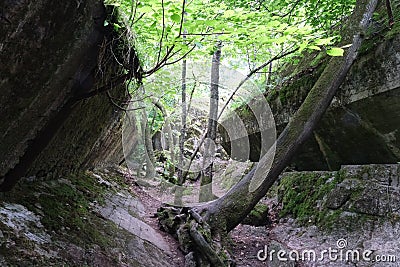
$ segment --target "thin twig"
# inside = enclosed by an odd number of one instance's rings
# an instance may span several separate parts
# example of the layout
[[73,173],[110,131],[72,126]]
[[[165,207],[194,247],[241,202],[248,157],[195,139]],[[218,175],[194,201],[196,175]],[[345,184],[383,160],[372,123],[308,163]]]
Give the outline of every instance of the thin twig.
[[191,107],[192,100],[194,92],[196,88],[197,83],[196,80],[193,84],[193,86],[190,94],[187,110],[187,112],[188,114]]
[[[159,49],[157,59],[157,65],[160,61],[160,59],[162,48],[162,42],[164,37],[165,31],[165,15],[164,0],[161,0],[162,8],[162,31],[161,36],[159,42]],[[167,50],[168,52],[168,47]]]
[[145,14],[146,13],[142,13],[136,20],[131,23],[131,25],[132,25],[138,22]]
[[[282,17],[280,18],[285,18],[286,16],[291,15],[291,14],[294,10],[295,7],[299,4],[300,0],[297,0],[293,5],[290,10],[286,13],[284,14],[280,14],[274,13],[271,15]],[[265,5],[264,7],[266,8]],[[290,16],[289,19],[290,21]]]
[[155,65],[152,69],[143,72],[144,77],[147,77],[160,69],[164,64],[166,60],[168,60],[171,53],[175,46],[174,43],[171,47],[167,47],[167,51],[163,58],[158,62],[157,61],[156,67]]
[[165,66],[174,64],[185,58],[186,58],[186,56],[194,50],[196,46],[194,46],[182,56],[179,58],[175,60],[170,62],[166,62],[165,65]]
[[[130,17],[128,21],[131,21],[131,23],[130,27],[132,27],[134,23],[133,23],[135,19],[137,10],[138,2],[137,0],[131,0],[131,4]],[[135,8],[134,5],[134,1],[135,3]]]
[[183,4],[182,2],[182,6],[181,19],[180,24],[179,33],[177,37],[178,39],[182,34],[183,24],[184,20],[185,8],[186,0],[182,0]]
[[389,27],[391,28],[394,24],[394,19],[390,0],[386,0],[386,6],[388,15],[388,19]]
[[232,33],[228,32],[213,32],[211,33],[183,33],[180,35],[185,36],[202,36],[215,35],[230,34]]

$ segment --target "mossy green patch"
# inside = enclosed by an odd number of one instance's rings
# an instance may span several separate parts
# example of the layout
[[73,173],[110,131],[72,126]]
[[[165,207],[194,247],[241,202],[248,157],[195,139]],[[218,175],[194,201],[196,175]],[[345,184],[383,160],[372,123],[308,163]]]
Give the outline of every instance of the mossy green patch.
[[279,216],[285,216],[290,215],[297,219],[300,224],[317,223],[321,221],[320,215],[324,215],[317,210],[318,205],[318,201],[322,201],[323,197],[329,193],[335,186],[343,180],[343,176],[341,172],[334,173],[302,172],[300,173],[293,173],[285,175],[281,180],[278,189],[278,196],[283,206]]
[[258,203],[243,221],[242,224],[246,224],[250,225],[257,226],[267,225],[270,221],[268,217],[269,213],[269,208],[266,204],[260,203]]
[[[23,181],[11,191],[3,194],[0,199],[12,203],[17,203],[23,205],[30,211],[39,216],[45,232],[51,235],[52,243],[43,245],[50,251],[62,251],[65,244],[73,244],[66,247],[67,251],[59,258],[49,258],[37,251],[38,244],[23,235],[16,235],[11,228],[0,222],[0,229],[6,242],[0,242],[0,255],[7,255],[4,260],[12,266],[42,266],[50,264],[54,266],[67,266],[63,262],[68,261],[76,246],[79,251],[89,250],[106,256],[108,262],[118,264],[118,254],[111,253],[110,248],[117,248],[123,250],[126,242],[130,242],[130,233],[120,228],[113,222],[103,219],[95,207],[104,201],[105,196],[117,190],[99,182],[98,177],[89,172],[82,172],[62,179],[47,181]],[[114,173],[108,173],[108,175],[100,174],[107,182],[114,183]],[[80,260],[81,255],[77,255],[77,260]],[[67,247],[72,248],[70,252]],[[115,187],[121,188],[116,184]]]
[[266,213],[268,210],[268,206],[264,204],[260,203],[259,205],[258,203],[250,213],[250,215],[255,217],[259,217]]
[[74,243],[85,246],[90,246],[90,244],[96,244],[104,248],[108,247],[110,242],[99,229],[104,229],[105,225],[98,225],[99,221],[93,211],[93,202],[100,203],[104,201],[104,196],[105,190],[104,186],[100,185],[94,176],[87,173],[81,173],[72,175],[65,179],[56,180],[41,182],[26,183],[14,189],[11,196],[7,201],[14,201],[23,205],[36,214],[42,214],[41,222],[46,229],[53,231],[67,238],[74,236]]
[[[303,172],[284,175],[278,186],[278,200],[282,204],[282,208],[279,214],[281,217],[285,216],[289,216],[295,219],[301,226],[314,225],[327,232],[337,229],[344,229],[347,231],[353,231],[357,229],[362,225],[366,227],[379,224],[388,218],[394,222],[400,218],[392,213],[385,216],[378,216],[362,212],[349,206],[345,208],[328,208],[327,203],[327,199],[329,199],[329,193],[335,192],[338,188],[338,184],[344,185],[344,180],[349,181],[353,179],[357,180],[362,178],[363,173],[368,172],[368,168],[359,173],[355,174],[348,173],[345,169],[337,172]],[[365,191],[365,186],[357,186],[351,189],[351,193],[349,197],[349,201],[359,198]]]

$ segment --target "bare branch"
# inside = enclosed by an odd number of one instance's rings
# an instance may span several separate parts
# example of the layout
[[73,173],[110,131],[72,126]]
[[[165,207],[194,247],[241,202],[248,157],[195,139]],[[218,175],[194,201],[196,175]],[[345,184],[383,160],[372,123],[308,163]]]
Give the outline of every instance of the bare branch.
[[187,109],[188,114],[191,107],[192,100],[194,92],[196,88],[197,83],[195,83],[197,82],[193,83],[193,85],[190,95],[187,108]]
[[131,23],[131,25],[132,25],[138,22],[145,14],[146,13],[142,13],[136,20]]
[[179,33],[177,37],[178,39],[182,34],[183,24],[184,20],[185,8],[186,0],[181,0],[183,1],[182,6],[181,19],[180,24]]
[[[157,62],[156,65],[160,62],[160,58],[162,49],[162,42],[164,37],[165,31],[165,15],[164,0],[161,0],[162,8],[162,31],[161,36],[159,42],[159,49],[157,58]],[[167,50],[168,52],[168,47]]]
[[214,32],[210,33],[182,33],[183,36],[202,36],[215,35],[230,34],[232,33],[229,32]]
[[[131,21],[131,26],[130,24],[131,28],[133,26],[137,11],[138,1],[136,0],[131,0],[131,7],[129,21]],[[135,6],[134,4],[135,1]]]
[[165,62],[168,58],[175,46],[175,45],[170,46],[172,47],[167,47],[167,51],[163,58],[158,62],[157,63],[152,69],[143,72],[144,77],[147,77],[155,72],[161,68],[165,63]]
[[194,50],[196,46],[194,46],[182,56],[179,58],[171,62],[166,62],[165,65],[171,65],[176,63],[183,59]]
[[389,27],[391,28],[394,24],[393,12],[392,11],[391,4],[390,0],[386,0],[386,6],[388,15],[388,19]]
[[[295,8],[300,2],[302,0],[297,0],[293,5],[290,10],[286,13],[285,14],[281,14],[273,13],[272,15],[281,17],[282,18],[283,18],[289,15],[290,16],[291,16],[291,15]],[[291,18],[289,16],[289,19]]]

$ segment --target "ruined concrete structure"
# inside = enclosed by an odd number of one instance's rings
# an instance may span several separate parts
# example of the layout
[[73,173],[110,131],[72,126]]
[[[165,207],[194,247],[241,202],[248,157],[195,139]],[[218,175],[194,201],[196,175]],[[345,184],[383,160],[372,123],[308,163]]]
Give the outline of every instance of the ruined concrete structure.
[[[400,34],[376,46],[372,46],[357,59],[346,79],[314,133],[313,137],[303,145],[301,150],[294,159],[293,164],[298,170],[318,170],[339,169],[341,165],[380,163],[395,163],[400,161],[400,134],[399,130],[400,116]],[[298,108],[319,75],[320,70],[316,68],[304,72],[300,77],[284,85],[269,102],[273,111],[278,132],[282,131],[292,115]],[[258,161],[260,151],[260,137],[257,124],[252,113],[238,111],[247,129],[251,146],[250,160]],[[224,148],[229,152],[231,144],[226,132],[221,130]],[[232,144],[239,147],[242,140],[235,140]]]
[[[55,177],[72,172],[84,166],[92,166],[101,162],[107,157],[108,162],[118,161],[121,157],[120,136],[109,134],[119,130],[120,124],[118,120],[121,112],[112,105],[106,95],[102,94],[78,101],[86,93],[91,92],[106,83],[119,72],[121,67],[111,58],[111,46],[119,45],[113,42],[113,28],[104,26],[107,13],[102,1],[93,0],[85,1],[66,1],[56,2],[48,0],[32,1],[21,0],[15,1],[5,0],[0,13],[0,114],[1,118],[0,131],[0,190],[9,190],[21,176],[40,177],[40,176]],[[114,98],[127,99],[126,91],[122,86],[109,91]]]

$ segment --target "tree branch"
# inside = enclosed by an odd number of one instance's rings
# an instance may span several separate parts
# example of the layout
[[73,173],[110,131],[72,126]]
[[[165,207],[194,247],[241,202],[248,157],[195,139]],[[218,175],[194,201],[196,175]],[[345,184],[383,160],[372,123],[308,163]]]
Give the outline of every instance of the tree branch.
[[210,33],[182,33],[183,36],[202,36],[217,35],[228,34],[232,34],[229,32],[214,32]]
[[389,27],[391,28],[394,24],[394,19],[390,0],[386,0],[386,6],[388,15],[388,19]]
[[172,47],[167,47],[167,51],[163,58],[158,62],[157,63],[152,69],[145,71],[143,71],[144,76],[147,77],[160,69],[165,63],[168,58],[169,60],[169,57],[171,53],[175,46],[175,45],[170,46]]
[[180,24],[179,33],[177,37],[178,39],[182,34],[183,24],[184,20],[185,8],[186,0],[182,0],[183,4],[182,2],[182,6],[181,19]]
[[[161,0],[162,8],[162,31],[161,36],[159,42],[159,49],[157,58],[157,62],[156,65],[160,62],[160,58],[162,49],[162,42],[164,37],[165,29],[165,15],[164,0]],[[168,52],[168,47],[167,50]]]

